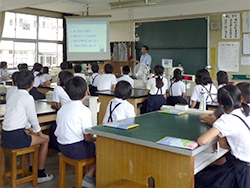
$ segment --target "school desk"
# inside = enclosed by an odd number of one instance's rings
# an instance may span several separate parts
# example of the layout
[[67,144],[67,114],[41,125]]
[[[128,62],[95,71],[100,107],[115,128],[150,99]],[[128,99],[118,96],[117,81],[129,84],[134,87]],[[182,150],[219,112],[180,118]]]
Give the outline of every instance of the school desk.
[[[114,93],[111,91],[98,91],[97,93],[99,97],[100,106],[100,110],[98,116],[98,123],[101,124],[105,115],[106,109],[110,100],[114,98]],[[133,89],[132,92],[132,96],[128,99],[126,100],[129,102],[133,105],[135,110],[135,114],[137,114],[137,105],[144,102],[145,98],[146,100],[148,96],[147,90],[145,89]]]
[[102,125],[97,126],[87,130],[88,133],[97,134],[96,151],[96,163],[97,167],[96,172],[96,186],[99,188],[104,188],[122,179],[126,179],[146,186],[147,178],[151,176],[155,179],[155,188],[194,188],[194,175],[207,166],[226,153],[228,151],[220,148],[217,152],[212,152],[212,146],[216,141],[204,146],[200,146],[193,150],[185,149],[157,144],[156,141],[168,136],[192,140],[196,140],[199,136],[211,127],[207,124],[200,122],[199,117],[200,114],[191,114],[187,113],[179,116],[165,114],[158,112],[154,112],[124,120],[125,122],[138,123],[140,126],[129,130],[124,130],[106,127]]
[[45,95],[47,95],[45,94],[49,91],[53,91],[56,86],[56,84],[52,83],[53,84],[47,87],[43,86],[41,86],[37,87],[37,90]]

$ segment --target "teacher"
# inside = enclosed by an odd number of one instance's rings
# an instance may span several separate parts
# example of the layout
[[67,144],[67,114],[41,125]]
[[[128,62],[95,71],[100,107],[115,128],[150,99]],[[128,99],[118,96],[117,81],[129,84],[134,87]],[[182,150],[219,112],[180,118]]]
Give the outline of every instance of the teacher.
[[149,49],[148,46],[142,46],[141,51],[142,54],[140,58],[140,61],[133,59],[131,60],[138,63],[142,63],[146,65],[148,69],[149,73],[151,70],[151,63],[152,59],[150,55],[148,53]]

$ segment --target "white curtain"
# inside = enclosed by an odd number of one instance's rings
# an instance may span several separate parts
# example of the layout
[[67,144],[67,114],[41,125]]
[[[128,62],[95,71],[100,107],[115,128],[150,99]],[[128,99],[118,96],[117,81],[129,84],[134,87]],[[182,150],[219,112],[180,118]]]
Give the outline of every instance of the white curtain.
[[3,30],[5,18],[5,12],[0,12],[0,40],[1,42],[2,36]]

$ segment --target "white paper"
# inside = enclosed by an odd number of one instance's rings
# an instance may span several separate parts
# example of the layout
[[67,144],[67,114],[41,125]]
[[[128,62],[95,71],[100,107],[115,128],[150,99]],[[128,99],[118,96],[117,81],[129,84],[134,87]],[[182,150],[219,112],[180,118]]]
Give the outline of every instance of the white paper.
[[243,12],[242,15],[243,22],[242,20],[243,28],[243,32],[250,32],[250,12]]
[[241,57],[241,65],[250,65],[250,57]]
[[243,34],[242,44],[243,42],[242,50],[242,54],[245,55],[250,55],[250,34]]
[[233,14],[223,14],[222,17],[222,39],[240,39],[240,13],[237,13]]
[[239,42],[219,42],[218,59],[218,66],[219,70],[222,70],[228,72],[239,72]]

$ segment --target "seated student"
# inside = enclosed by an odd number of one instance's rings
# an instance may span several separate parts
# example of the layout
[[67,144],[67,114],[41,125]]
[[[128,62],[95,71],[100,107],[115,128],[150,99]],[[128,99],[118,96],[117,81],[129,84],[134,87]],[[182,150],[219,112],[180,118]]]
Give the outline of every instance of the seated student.
[[217,86],[218,90],[224,86],[228,84],[229,80],[228,77],[227,72],[223,71],[219,71],[218,73],[217,71],[217,76],[218,88]]
[[99,96],[96,94],[97,88],[99,81],[100,76],[98,72],[99,70],[99,65],[97,63],[93,63],[91,67],[91,69],[93,73],[90,77],[89,81],[90,83],[89,90],[91,95],[94,96]]
[[20,65],[19,63],[17,67],[19,71],[22,70],[28,70],[28,66],[27,63],[20,63]]
[[66,62],[62,62],[60,65],[60,67],[62,71],[67,69],[67,65],[68,66]]
[[206,104],[211,105],[215,101],[216,97],[217,91],[216,87],[211,83],[213,83],[209,73],[208,70],[204,69],[201,69],[197,71],[195,81],[197,85],[194,88],[191,98],[191,108],[199,108],[200,102],[202,99],[202,94],[200,93],[204,92],[208,93],[208,96],[206,98]]
[[43,72],[45,79],[48,83],[49,80],[51,82],[52,81],[52,77],[49,73],[49,67],[45,66],[43,68]]
[[57,109],[57,110],[61,108],[62,105],[70,101],[70,99],[68,95],[63,88],[69,79],[73,78],[74,75],[71,73],[67,71],[61,71],[58,76],[57,82],[57,86],[54,88],[53,97],[53,101],[51,105],[53,109],[54,108]]
[[11,79],[9,76],[9,74],[7,68],[7,62],[6,61],[2,61],[0,64],[0,79],[5,79],[3,80]]
[[168,87],[168,82],[166,78],[163,78],[163,74],[164,70],[163,66],[159,65],[156,65],[154,68],[154,77],[148,80],[147,85],[147,87],[149,95],[148,99],[145,100],[141,109],[141,114],[154,111],[160,110],[161,106],[166,104],[166,94]]
[[105,70],[105,74],[102,74],[99,79],[99,82],[97,86],[97,90],[99,91],[103,91],[110,90],[114,91],[115,85],[117,83],[115,75],[113,74],[112,73],[114,69],[112,65],[110,64],[106,64],[104,68]]
[[172,79],[170,81],[170,85],[168,90],[169,96],[167,99],[167,105],[171,105],[174,106],[176,104],[187,104],[187,102],[184,98],[186,91],[185,85],[182,81],[182,77],[181,70],[177,68],[177,69],[174,70],[174,75]]
[[124,65],[122,69],[123,75],[123,76],[118,79],[118,82],[123,80],[129,82],[131,85],[133,89],[134,87],[134,81],[128,74],[130,73],[130,69],[129,66],[125,65],[125,67]]
[[[67,103],[62,106],[58,112],[56,120],[57,126],[55,133],[56,137],[57,135],[58,146],[63,155],[69,158],[79,160],[89,158],[95,156],[95,146],[94,142],[96,139],[92,137],[92,135],[86,133],[85,129],[92,126],[90,109],[86,107],[83,103],[87,96],[87,84],[83,78],[79,77],[73,77],[65,84],[65,89],[71,100]],[[96,170],[96,166],[95,164],[89,165],[88,170],[82,181],[83,183],[82,185],[89,188],[95,188],[93,175],[94,176]]]
[[107,107],[106,112],[104,117],[103,122],[104,123],[112,122],[133,117],[135,117],[135,113],[134,106],[127,101],[126,99],[130,98],[130,97],[132,93],[132,88],[130,83],[126,81],[119,81],[116,85],[115,89],[114,94],[116,98],[112,99],[109,103]]
[[18,70],[16,73],[15,71],[12,75],[12,84],[13,84],[9,90],[7,91],[6,95],[5,99],[6,97],[6,104],[12,94],[16,92],[18,90],[17,83],[17,76],[19,72]]
[[208,144],[218,137],[226,137],[231,151],[231,155],[227,157],[227,162],[220,166],[215,166],[209,167],[203,170],[196,175],[195,180],[195,187],[198,188],[222,187],[228,188],[228,187],[232,188],[237,187],[246,188],[250,187],[250,169],[248,164],[250,163],[250,121],[249,106],[243,103],[243,109],[240,108],[241,98],[241,92],[236,86],[228,85],[218,90],[218,103],[222,106],[225,113],[218,119],[213,123],[213,127],[198,138],[198,142],[200,145],[204,145]]
[[[47,155],[48,147],[49,137],[41,132],[41,129],[37,117],[34,100],[29,92],[33,86],[34,81],[34,77],[31,71],[25,70],[21,70],[17,75],[17,82],[18,90],[10,96],[6,107],[5,118],[4,116],[2,135],[2,146],[12,149],[17,149],[24,148],[36,145],[40,145],[39,153],[38,166],[38,183],[42,183],[53,180],[55,175],[50,175],[45,172],[45,163]],[[29,129],[31,133],[30,135],[25,133],[24,129]],[[30,163],[30,169],[32,172],[32,163]],[[32,128],[26,126],[32,124]],[[27,124],[29,120],[30,124]]]
[[74,66],[74,76],[77,76],[82,77],[86,82],[86,76],[82,73],[82,69],[81,65],[78,65],[78,64]]

